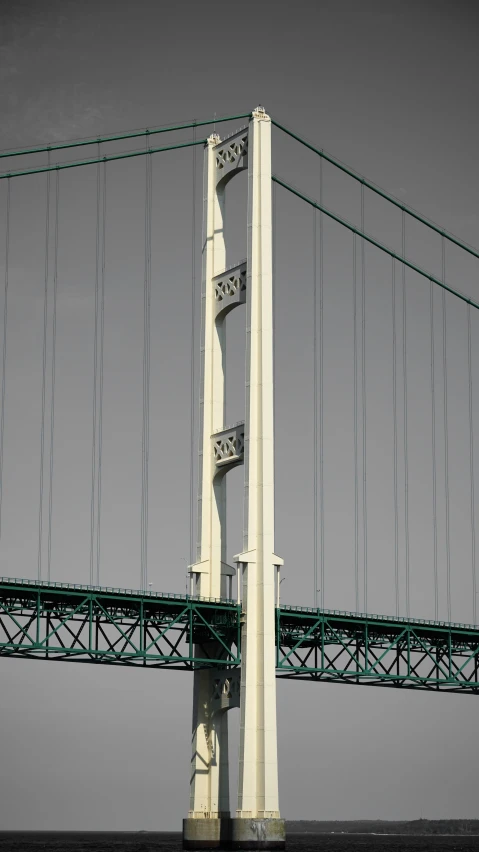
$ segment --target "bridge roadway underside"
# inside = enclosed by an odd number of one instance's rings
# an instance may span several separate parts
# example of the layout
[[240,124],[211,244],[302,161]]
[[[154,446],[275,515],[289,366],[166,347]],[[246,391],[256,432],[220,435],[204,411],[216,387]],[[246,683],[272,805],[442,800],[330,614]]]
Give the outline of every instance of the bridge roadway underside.
[[[137,591],[3,578],[0,582],[0,657],[54,660],[188,670],[206,667],[237,668],[241,661],[241,606],[233,601],[151,593]],[[295,607],[283,606],[276,610],[277,677],[474,694],[479,694],[479,626]]]

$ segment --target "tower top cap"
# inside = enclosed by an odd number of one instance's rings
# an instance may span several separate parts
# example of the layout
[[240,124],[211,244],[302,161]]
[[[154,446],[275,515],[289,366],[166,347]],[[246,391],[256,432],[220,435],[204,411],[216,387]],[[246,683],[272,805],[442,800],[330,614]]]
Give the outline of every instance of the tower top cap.
[[269,116],[268,116],[264,107],[260,105],[258,105],[252,112],[252,117],[257,118],[269,119]]

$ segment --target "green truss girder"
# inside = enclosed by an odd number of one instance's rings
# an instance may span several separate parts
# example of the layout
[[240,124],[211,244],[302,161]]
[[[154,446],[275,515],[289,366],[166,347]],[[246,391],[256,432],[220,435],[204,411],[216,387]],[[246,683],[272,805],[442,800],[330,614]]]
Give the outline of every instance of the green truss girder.
[[479,626],[410,619],[285,607],[276,611],[277,653],[277,677],[331,682],[363,684],[435,691],[479,694]]
[[197,599],[178,595],[157,595],[117,589],[98,589],[70,585],[1,580],[0,585],[0,656],[71,661],[185,669],[238,666],[240,662],[240,607],[229,601]]
[[[130,590],[97,588],[55,583],[0,579],[0,656],[178,669],[185,670],[208,667],[237,667],[240,663],[241,607],[233,601],[147,593]],[[477,626],[284,606],[276,610],[277,677],[475,694],[479,694],[479,630]]]

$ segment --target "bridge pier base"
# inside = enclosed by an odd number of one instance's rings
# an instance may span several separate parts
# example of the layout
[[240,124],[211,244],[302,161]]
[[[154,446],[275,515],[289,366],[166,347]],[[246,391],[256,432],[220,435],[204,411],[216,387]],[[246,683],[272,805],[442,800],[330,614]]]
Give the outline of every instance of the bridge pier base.
[[231,820],[232,826],[230,848],[239,850],[244,849],[285,850],[285,820],[278,818],[236,818]]
[[218,848],[224,849],[230,847],[231,837],[231,823],[232,821],[230,817],[213,818],[190,818],[183,819],[183,849],[188,850],[213,849]]
[[285,823],[283,819],[275,818],[235,818],[223,817],[221,818],[188,818],[183,820],[183,849],[188,850],[214,849],[253,850],[285,850]]

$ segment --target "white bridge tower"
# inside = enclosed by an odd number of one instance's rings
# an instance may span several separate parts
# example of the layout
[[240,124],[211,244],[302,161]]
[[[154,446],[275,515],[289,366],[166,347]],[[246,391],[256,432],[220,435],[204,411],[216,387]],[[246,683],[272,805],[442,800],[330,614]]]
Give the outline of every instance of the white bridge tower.
[[[195,671],[194,680],[190,811],[184,823],[183,842],[186,849],[222,847],[284,849],[284,821],[280,819],[278,796],[275,660],[275,582],[279,584],[279,567],[283,562],[274,554],[274,443],[273,402],[272,248],[271,120],[261,106],[252,112],[248,127],[224,140],[215,135],[209,137],[205,151],[204,187],[200,441],[197,562],[190,567],[194,593],[209,597],[230,596],[235,569],[227,565],[226,538],[226,472],[244,462],[245,486],[243,552],[236,556],[238,591],[242,603],[241,678],[230,670],[207,669]],[[225,325],[228,312],[246,303],[247,348],[246,357],[246,414],[244,423],[225,429]],[[243,169],[248,169],[247,261],[225,271],[224,198],[226,184]],[[238,803],[235,817],[231,819],[229,798],[227,709],[240,705],[240,739]]]

